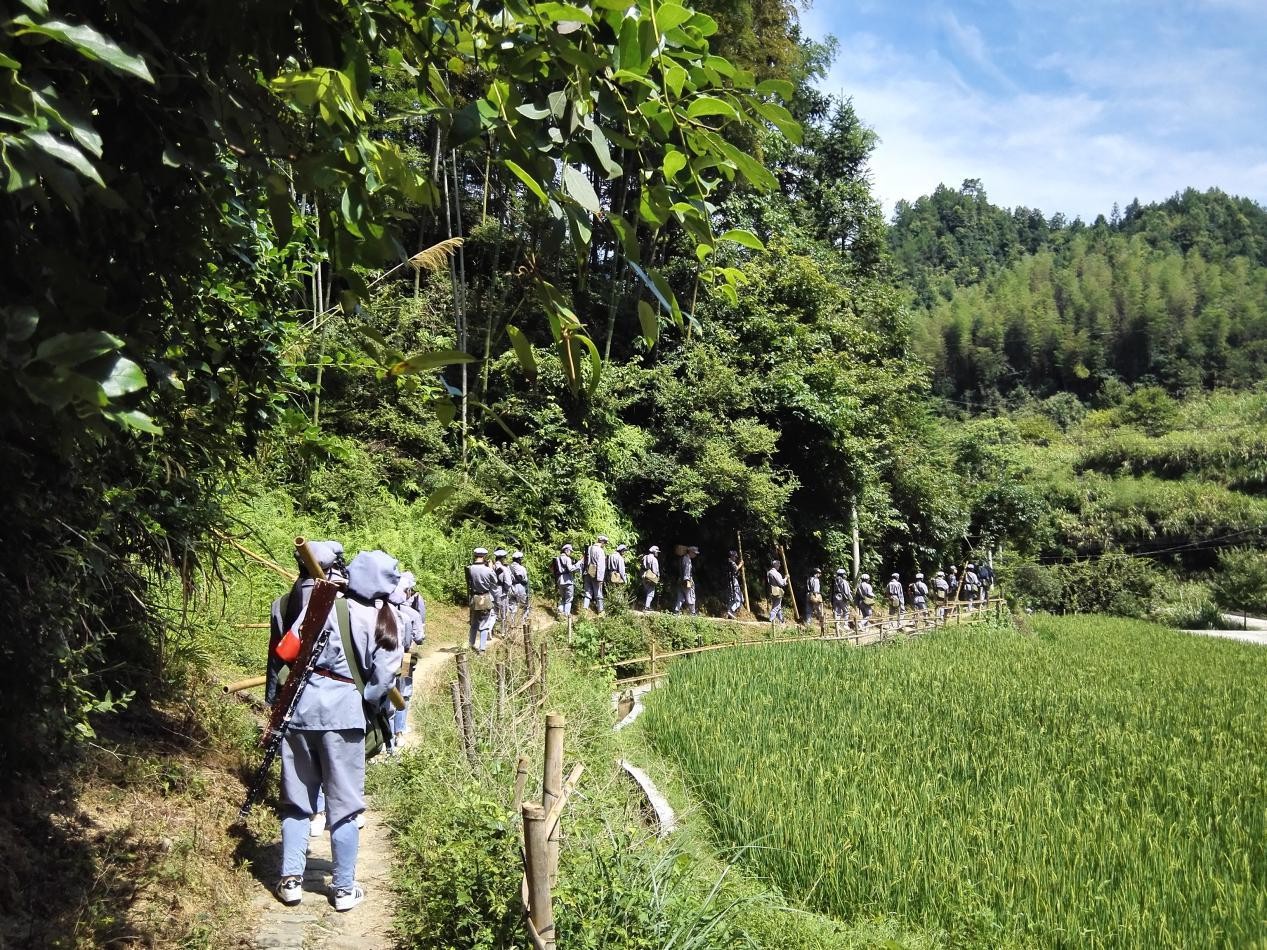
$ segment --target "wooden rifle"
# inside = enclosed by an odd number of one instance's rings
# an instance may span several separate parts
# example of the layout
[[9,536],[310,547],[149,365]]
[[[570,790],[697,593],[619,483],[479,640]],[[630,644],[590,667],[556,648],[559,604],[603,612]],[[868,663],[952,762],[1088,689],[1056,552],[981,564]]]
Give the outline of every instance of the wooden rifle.
[[238,814],[238,821],[244,820],[252,808],[263,796],[272,766],[279,753],[286,734],[303,694],[329,639],[327,621],[335,603],[339,585],[329,582],[310,545],[302,538],[295,538],[297,555],[314,583],[298,633],[301,642],[298,655],[292,665],[290,674],[280,689],[270,712],[269,722],[260,739],[265,756],[251,779],[246,798]]

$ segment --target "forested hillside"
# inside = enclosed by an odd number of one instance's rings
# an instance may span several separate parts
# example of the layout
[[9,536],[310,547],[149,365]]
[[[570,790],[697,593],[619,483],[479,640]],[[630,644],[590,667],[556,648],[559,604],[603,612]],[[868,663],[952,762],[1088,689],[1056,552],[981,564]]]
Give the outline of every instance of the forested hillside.
[[889,237],[894,257],[914,293],[920,316],[916,321],[915,350],[934,370],[938,394],[976,406],[998,405],[1000,399],[1070,392],[1087,401],[1113,402],[1133,385],[1160,385],[1172,393],[1217,387],[1245,387],[1260,384],[1267,369],[1267,211],[1250,200],[1189,190],[1166,201],[1142,207],[1138,201],[1089,225],[1021,207],[1010,211],[990,204],[980,182],[968,181],[958,191],[942,186],[932,195],[897,206]]

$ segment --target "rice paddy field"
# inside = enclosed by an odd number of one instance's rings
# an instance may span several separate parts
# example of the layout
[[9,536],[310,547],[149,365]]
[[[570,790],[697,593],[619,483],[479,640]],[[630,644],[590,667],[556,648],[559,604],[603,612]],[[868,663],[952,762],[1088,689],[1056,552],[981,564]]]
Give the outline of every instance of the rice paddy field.
[[849,922],[893,915],[953,946],[1118,947],[1267,947],[1267,648],[1186,635],[1140,622],[1099,617],[1039,618],[1031,635],[987,628],[946,632],[894,647],[863,649],[811,644],[740,649],[701,655],[674,667],[668,684],[650,695],[643,723],[651,742],[691,783],[720,847],[744,846],[742,861],[793,901]]

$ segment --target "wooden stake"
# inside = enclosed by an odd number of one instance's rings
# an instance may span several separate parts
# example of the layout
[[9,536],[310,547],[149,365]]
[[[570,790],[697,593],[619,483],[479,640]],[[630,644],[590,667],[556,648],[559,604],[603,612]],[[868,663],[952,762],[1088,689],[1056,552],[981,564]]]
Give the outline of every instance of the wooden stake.
[[780,543],[779,549],[784,569],[784,576],[787,583],[787,591],[793,610],[794,620],[799,622],[800,616],[798,607],[794,591],[794,585],[791,578],[785,551],[784,546]]
[[[563,779],[563,747],[565,720],[561,714],[551,713],[546,716],[542,806],[547,814],[552,810],[561,795]],[[557,879],[560,833],[559,822],[552,829],[548,829],[547,849],[549,882],[552,886]]]
[[538,683],[537,687],[538,699],[538,704],[544,706],[546,701],[547,693],[548,641],[543,638],[540,648],[538,674]]
[[466,652],[459,652],[456,657],[462,716],[462,721],[468,758],[473,767],[476,763],[476,754],[475,727],[470,678]]
[[505,662],[499,662],[496,666],[497,692],[496,697],[496,707],[495,718],[499,723],[503,720],[505,713],[507,690],[507,674]]
[[459,745],[468,761],[472,761],[472,755],[467,743],[467,735],[464,720],[464,715],[459,684],[455,679],[451,684],[455,721]]
[[524,828],[526,874],[529,898],[529,918],[547,950],[552,950],[556,946],[550,884],[548,848],[546,829],[546,811],[540,803],[524,802],[521,808]]
[[526,675],[530,680],[534,674],[534,661],[532,640],[530,631],[525,628],[524,639],[525,669]]

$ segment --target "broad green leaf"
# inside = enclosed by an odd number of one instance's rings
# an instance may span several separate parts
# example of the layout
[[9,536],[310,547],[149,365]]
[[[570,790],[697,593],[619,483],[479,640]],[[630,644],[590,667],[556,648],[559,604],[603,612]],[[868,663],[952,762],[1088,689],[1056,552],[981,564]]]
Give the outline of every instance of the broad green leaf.
[[665,73],[665,81],[670,91],[675,98],[680,97],[688,76],[687,71],[680,66],[674,65],[668,68]]
[[164,431],[161,426],[157,425],[148,414],[135,410],[107,413],[107,417],[126,428],[152,435],[161,435]]
[[517,358],[530,379],[537,377],[538,371],[534,353],[531,345],[527,338],[519,328],[513,325],[507,325],[507,333],[510,339]]
[[463,352],[455,350],[435,350],[417,353],[393,365],[389,370],[389,375],[396,376],[433,370],[443,366],[458,364],[468,364],[478,361],[475,357]]
[[97,170],[88,157],[75,146],[58,138],[49,132],[41,130],[26,133],[24,137],[47,154],[69,166],[86,178],[104,188],[105,184]]
[[687,110],[687,118],[697,119],[709,116],[719,115],[729,118],[738,118],[738,114],[734,106],[725,100],[710,96],[702,96],[692,101]]
[[784,79],[767,79],[758,84],[755,91],[760,95],[773,95],[785,101],[790,101],[794,95],[794,87],[792,82]]
[[20,305],[5,309],[6,339],[10,342],[17,343],[27,341],[34,333],[39,321],[39,314],[35,307]]
[[36,359],[61,367],[72,367],[120,349],[124,342],[111,334],[100,331],[82,331],[84,332],[58,334],[43,341],[36,350]]
[[597,195],[590,180],[581,169],[571,165],[564,165],[562,177],[565,190],[575,201],[592,214],[601,217],[602,211]]
[[546,2],[533,5],[533,11],[543,20],[550,23],[571,21],[590,25],[593,21],[591,14],[586,10],[580,7],[557,2]]
[[30,34],[42,35],[74,49],[87,58],[104,64],[119,72],[132,75],[152,85],[154,81],[145,61],[141,56],[127,53],[116,42],[87,26],[72,24],[58,20],[49,20],[37,23],[25,14],[11,20],[11,25],[19,28],[13,32],[19,35]]
[[696,30],[704,37],[712,36],[717,32],[718,26],[717,21],[712,17],[703,13],[697,12],[686,22],[685,27]]
[[659,32],[663,34],[690,20],[694,12],[674,3],[666,3],[655,7],[654,19],[655,25]]
[[623,168],[612,159],[608,142],[601,129],[596,124],[590,131],[590,140],[596,156],[606,175],[609,180],[616,178],[623,174]]
[[626,17],[621,24],[618,36],[617,59],[616,65],[618,69],[633,71],[639,70],[645,64],[645,59],[639,36],[639,21],[632,17]]
[[683,152],[676,150],[671,150],[666,154],[663,165],[664,176],[668,180],[673,180],[676,176],[687,164],[687,156]]
[[762,241],[752,232],[746,229],[733,229],[727,231],[721,235],[720,240],[727,241],[741,245],[745,247],[760,251],[764,251],[765,247]]
[[516,163],[509,160],[503,160],[503,164],[538,198],[543,205],[547,204],[549,200],[545,191],[533,176]]
[[107,397],[114,399],[147,387],[147,379],[142,369],[134,362],[124,357],[119,357],[109,374],[102,382],[102,387]]
[[453,496],[457,489],[455,484],[440,486],[431,493],[424,504],[423,513],[429,513],[435,510]]
[[649,303],[644,300],[639,300],[637,305],[639,321],[641,326],[643,337],[649,347],[655,346],[658,339],[659,329],[659,322],[658,317]]

